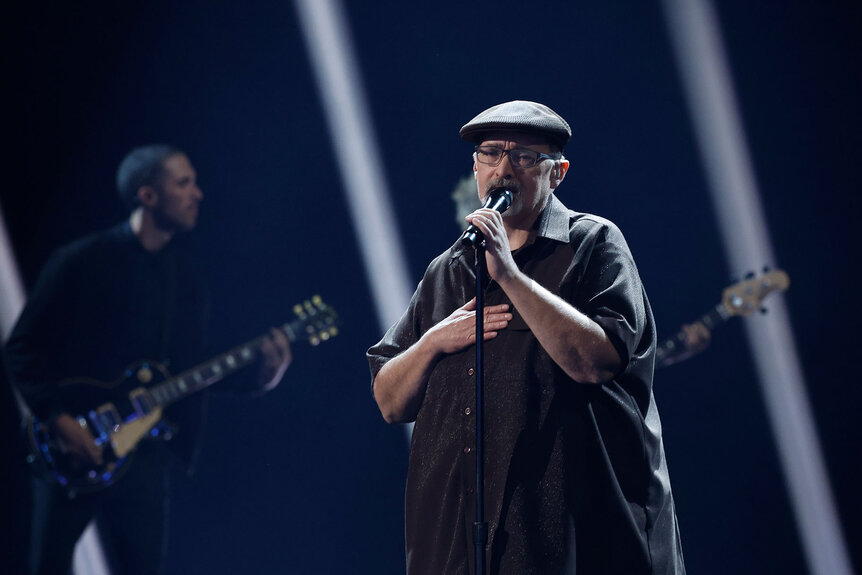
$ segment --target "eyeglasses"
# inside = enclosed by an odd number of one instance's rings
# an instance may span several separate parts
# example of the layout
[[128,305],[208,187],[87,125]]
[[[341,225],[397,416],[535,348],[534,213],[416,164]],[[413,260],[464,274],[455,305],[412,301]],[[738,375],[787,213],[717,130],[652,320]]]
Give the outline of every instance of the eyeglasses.
[[504,156],[508,155],[512,165],[518,168],[528,168],[532,167],[542,160],[548,159],[555,160],[553,156],[528,149],[522,149],[518,148],[509,150],[505,150],[496,146],[484,146],[480,145],[475,148],[476,157],[479,162],[487,165],[496,166],[500,164]]

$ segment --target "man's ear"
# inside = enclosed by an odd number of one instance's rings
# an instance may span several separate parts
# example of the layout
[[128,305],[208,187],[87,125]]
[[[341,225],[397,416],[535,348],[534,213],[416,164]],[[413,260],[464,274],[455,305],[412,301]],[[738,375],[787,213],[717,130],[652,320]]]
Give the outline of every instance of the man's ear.
[[151,186],[146,185],[140,187],[137,192],[137,197],[141,205],[148,208],[153,208],[158,204],[159,196],[155,189]]
[[563,180],[568,170],[570,164],[568,160],[563,157],[559,160],[556,161],[550,175],[550,188],[555,189]]

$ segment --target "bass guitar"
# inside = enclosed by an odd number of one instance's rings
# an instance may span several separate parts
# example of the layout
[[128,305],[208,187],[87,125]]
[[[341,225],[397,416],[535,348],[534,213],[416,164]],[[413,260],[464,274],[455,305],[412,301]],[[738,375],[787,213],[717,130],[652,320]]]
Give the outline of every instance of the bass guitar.
[[[139,361],[128,367],[121,378],[108,383],[86,378],[65,381],[60,384],[59,398],[81,396],[82,388],[96,388],[116,399],[87,408],[72,409],[71,413],[80,425],[92,434],[97,446],[103,447],[103,464],[97,465],[83,462],[69,453],[47,424],[31,413],[25,422],[25,432],[29,452],[27,459],[36,473],[54,480],[65,488],[70,495],[95,491],[110,485],[120,478],[133,459],[135,449],[144,438],[158,436],[167,430],[162,418],[165,407],[205,389],[258,359],[261,354],[261,344],[268,335],[264,334],[198,365],[174,377],[161,365],[152,361]],[[338,316],[318,295],[294,307],[296,319],[279,327],[291,342],[306,342],[315,346],[336,336],[338,332]]]
[[[789,277],[784,270],[772,270],[757,276],[751,274],[743,281],[733,284],[723,290],[721,301],[698,320],[709,332],[724,322],[735,316],[748,316],[761,308],[764,298],[774,292],[786,291],[789,286]],[[693,349],[689,337],[683,329],[676,334],[658,345],[656,352],[656,367],[666,367],[693,355],[700,349]]]

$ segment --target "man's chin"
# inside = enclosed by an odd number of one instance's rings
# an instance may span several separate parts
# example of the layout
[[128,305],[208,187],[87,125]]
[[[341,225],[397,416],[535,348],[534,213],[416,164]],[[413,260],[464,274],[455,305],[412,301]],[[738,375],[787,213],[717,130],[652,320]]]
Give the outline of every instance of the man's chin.
[[176,223],[177,231],[190,231],[196,228],[197,223],[198,219],[198,212],[196,211],[192,214],[188,214],[186,217],[175,222]]
[[191,221],[179,221],[171,222],[170,224],[163,227],[164,231],[174,234],[179,233],[188,232],[194,230],[197,224],[196,219]]

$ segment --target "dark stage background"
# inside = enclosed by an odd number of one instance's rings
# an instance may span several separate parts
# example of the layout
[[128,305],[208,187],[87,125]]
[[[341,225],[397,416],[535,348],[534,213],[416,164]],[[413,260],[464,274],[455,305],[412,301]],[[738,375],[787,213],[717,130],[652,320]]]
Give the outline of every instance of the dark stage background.
[[[229,347],[291,316],[292,303],[318,292],[340,312],[344,323],[341,336],[317,349],[299,349],[283,384],[263,400],[214,400],[199,473],[175,491],[169,560],[171,573],[403,573],[402,495],[408,454],[403,428],[384,424],[372,399],[364,352],[380,335],[322,110],[291,2],[152,1],[15,3],[2,18],[4,148],[0,200],[27,288],[54,247],[125,217],[112,187],[116,164],[134,144],[169,141],[189,151],[205,195],[200,229],[190,238],[205,264],[218,300],[218,339]],[[566,154],[573,164],[559,197],[573,209],[601,214],[620,225],[633,249],[663,337],[715,305],[729,276],[659,2],[346,3],[348,19],[414,282],[458,232],[449,195],[459,179],[471,172],[470,146],[458,140],[458,127],[487,106],[514,98],[544,101],[568,119],[575,134]],[[779,266],[789,271],[792,284],[786,296],[845,533],[857,570],[862,566],[862,500],[859,493],[860,450],[857,274],[859,237],[860,93],[860,22],[852,2],[800,0],[777,3],[724,0],[717,8]],[[740,319],[721,327],[704,355],[658,373],[655,384],[689,572],[699,574],[808,573]],[[11,456],[0,464],[7,472],[15,467]]]

